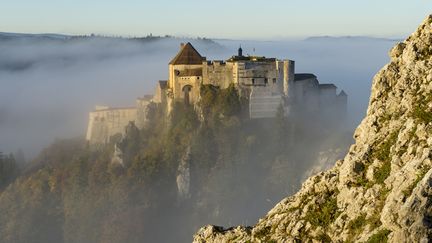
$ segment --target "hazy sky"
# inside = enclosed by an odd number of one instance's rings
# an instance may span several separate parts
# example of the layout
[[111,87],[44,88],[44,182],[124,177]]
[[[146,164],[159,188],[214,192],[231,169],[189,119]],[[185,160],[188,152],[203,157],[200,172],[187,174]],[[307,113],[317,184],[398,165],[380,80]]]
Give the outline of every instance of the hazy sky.
[[363,35],[397,37],[405,36],[413,31],[426,16],[432,12],[432,0],[363,0],[359,1],[349,0],[221,0],[217,1],[197,0],[160,0],[156,1],[138,0],[119,1],[111,0],[0,0],[0,31],[7,32],[86,34],[91,33],[130,36],[140,36],[149,34],[158,35],[200,36],[226,38],[255,38],[266,39],[323,35]]

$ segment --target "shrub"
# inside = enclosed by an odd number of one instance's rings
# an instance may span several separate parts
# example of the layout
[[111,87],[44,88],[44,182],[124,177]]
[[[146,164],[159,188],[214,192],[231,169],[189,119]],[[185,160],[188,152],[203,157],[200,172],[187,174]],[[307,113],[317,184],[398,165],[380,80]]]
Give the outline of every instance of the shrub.
[[329,243],[333,242],[332,240],[327,234],[323,233],[319,235],[318,234],[317,240],[320,242],[325,243]]
[[336,197],[333,196],[326,201],[321,205],[316,205],[318,206],[313,209],[315,210],[311,210],[306,214],[305,219],[315,226],[321,226],[325,228],[326,227],[331,223],[338,217],[340,213],[338,210]]
[[412,194],[412,192],[417,185],[429,170],[431,168],[427,167],[426,168],[422,168],[418,174],[416,180],[409,186],[404,190],[402,192],[406,198]]
[[388,240],[388,236],[391,232],[390,230],[384,229],[379,231],[373,235],[368,239],[367,243],[386,243]]
[[366,223],[366,216],[365,214],[361,214],[361,215],[354,219],[355,220],[350,221],[348,225],[348,229],[351,231],[355,231],[363,227]]
[[432,101],[432,96],[430,95],[426,97],[421,97],[416,105],[413,109],[411,114],[415,119],[420,121],[426,123],[426,124],[432,122],[432,112],[428,111],[428,103]]
[[432,112],[430,112],[426,111],[425,107],[421,106],[416,106],[418,107],[415,107],[412,114],[414,118],[415,118],[418,120],[427,124],[431,122],[432,122]]
[[238,91],[233,84],[228,87],[229,88],[224,89],[211,85],[201,85],[200,90],[200,100],[199,105],[201,109],[204,116],[204,120],[213,124],[213,126],[222,120],[235,116],[240,118],[245,109],[246,111],[247,103],[239,95]]
[[378,213],[375,214],[368,219],[366,221],[367,224],[370,225],[371,229],[373,229],[377,228],[382,225],[380,218],[380,214]]
[[349,222],[347,228],[348,228],[349,236],[349,240],[347,241],[351,241],[353,237],[359,234],[361,230],[366,224],[366,216],[365,214],[361,214],[361,215]]
[[256,232],[254,235],[255,238],[262,240],[266,240],[266,241],[270,239],[268,238],[271,233],[271,227],[269,226],[267,226],[261,229],[261,230]]
[[397,132],[392,132],[389,137],[382,142],[381,144],[377,146],[376,151],[375,149],[372,156],[384,162],[389,162],[391,158],[390,155],[390,150],[391,148],[396,142],[398,134]]
[[376,183],[382,184],[386,178],[390,175],[391,169],[391,156],[390,151],[391,153],[391,147],[395,144],[397,140],[398,132],[393,132],[380,144],[378,145],[374,151],[373,150],[372,156],[384,163],[383,165],[374,172],[374,178]]
[[385,162],[383,165],[374,172],[374,176],[375,182],[380,184],[384,183],[385,179],[390,175],[391,169],[391,163],[389,162]]

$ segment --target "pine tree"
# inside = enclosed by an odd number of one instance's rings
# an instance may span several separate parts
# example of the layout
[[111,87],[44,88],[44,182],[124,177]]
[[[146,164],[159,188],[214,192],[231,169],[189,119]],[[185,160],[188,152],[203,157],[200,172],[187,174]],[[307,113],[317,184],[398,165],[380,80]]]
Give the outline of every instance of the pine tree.
[[15,160],[12,154],[8,156],[5,156],[1,151],[0,153],[0,190],[7,186],[8,185],[15,179],[18,174],[18,168]]

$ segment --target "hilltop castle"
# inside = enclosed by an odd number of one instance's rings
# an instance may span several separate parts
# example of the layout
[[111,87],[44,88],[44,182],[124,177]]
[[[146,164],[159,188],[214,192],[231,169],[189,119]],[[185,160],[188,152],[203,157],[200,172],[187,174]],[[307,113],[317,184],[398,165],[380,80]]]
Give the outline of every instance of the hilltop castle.
[[241,46],[238,50],[238,53],[225,61],[210,61],[201,55],[191,44],[187,43],[180,46],[180,51],[169,63],[169,80],[158,81],[155,94],[137,99],[135,107],[123,108],[114,108],[97,106],[95,110],[90,112],[88,128],[86,138],[91,144],[104,143],[108,142],[111,136],[124,133],[125,126],[132,121],[139,127],[143,127],[146,122],[146,108],[151,102],[165,104],[169,113],[173,106],[173,102],[182,101],[188,104],[197,104],[200,99],[200,86],[204,84],[215,85],[223,90],[233,84],[237,89],[240,95],[249,99],[249,113],[251,119],[275,117],[278,108],[282,105],[286,115],[292,114],[296,111],[312,113],[342,114],[346,111],[347,97],[344,91],[336,93],[337,87],[333,84],[320,84],[314,74],[295,74],[295,62],[291,60],[281,60],[259,56],[244,56]]

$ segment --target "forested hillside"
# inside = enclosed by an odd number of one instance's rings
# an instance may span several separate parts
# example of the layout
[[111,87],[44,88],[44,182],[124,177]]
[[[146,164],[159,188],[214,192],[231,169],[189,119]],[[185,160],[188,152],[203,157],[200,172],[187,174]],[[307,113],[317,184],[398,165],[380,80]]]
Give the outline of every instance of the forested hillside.
[[[23,169],[17,179],[2,179],[3,185],[10,184],[5,188],[0,187],[0,242],[7,242],[170,242],[187,242],[192,240],[192,235],[203,223],[226,224],[251,223],[285,195],[295,191],[313,166],[321,159],[321,166],[326,166],[326,157],[337,157],[344,152],[351,140],[336,128],[320,123],[319,119],[290,120],[285,117],[281,108],[274,119],[248,120],[248,101],[240,98],[234,86],[224,90],[211,86],[202,86],[200,106],[196,107],[177,102],[171,114],[167,116],[164,106],[153,104],[149,107],[147,126],[140,130],[132,123],[127,126],[125,136],[114,136],[109,144],[91,147],[81,138],[56,141]],[[121,162],[116,161],[113,154],[116,146],[122,151]]]

